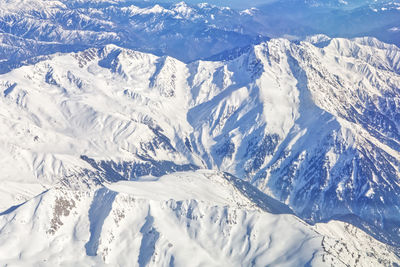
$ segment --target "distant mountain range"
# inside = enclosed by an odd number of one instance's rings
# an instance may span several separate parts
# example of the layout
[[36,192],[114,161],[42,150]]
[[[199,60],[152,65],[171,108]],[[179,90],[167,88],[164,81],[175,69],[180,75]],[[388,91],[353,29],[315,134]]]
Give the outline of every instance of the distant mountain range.
[[334,37],[351,37],[372,36],[389,43],[400,44],[400,26],[398,18],[400,14],[400,4],[395,2],[376,2],[356,8],[337,8],[322,6],[315,4],[321,2],[279,1],[255,9],[237,10],[205,4],[190,6],[182,2],[175,4],[155,4],[131,1],[74,1],[32,0],[26,1],[14,0],[2,1],[0,15],[0,67],[4,72],[30,58],[57,52],[71,52],[112,43],[122,47],[160,55],[168,55],[186,62],[207,58],[225,51],[259,43],[273,37],[283,37],[299,41],[310,35],[325,34]]

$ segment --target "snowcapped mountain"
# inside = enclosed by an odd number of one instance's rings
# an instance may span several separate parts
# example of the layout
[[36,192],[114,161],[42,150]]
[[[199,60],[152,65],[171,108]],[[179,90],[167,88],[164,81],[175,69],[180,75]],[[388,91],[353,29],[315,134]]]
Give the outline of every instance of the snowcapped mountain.
[[360,6],[353,1],[338,1],[339,5],[332,5],[325,1],[276,1],[264,6],[239,10],[207,4],[188,5],[183,2],[173,4],[126,0],[113,1],[75,0],[28,0],[0,0],[0,72],[3,73],[31,61],[33,57],[61,52],[75,52],[94,47],[98,48],[108,44],[114,44],[121,47],[154,54],[161,56],[167,55],[188,63],[200,59],[205,59],[229,50],[248,47],[269,39],[283,37],[290,39],[302,40],[308,36],[318,34],[324,34],[334,37],[346,37],[373,36],[389,43],[400,44],[398,30],[400,26],[398,18],[400,14],[399,2],[375,1]]
[[[33,197],[60,185],[82,191],[93,195],[93,186],[137,179],[144,176],[160,177],[166,174],[205,168],[225,171],[250,182],[263,192],[288,204],[298,216],[312,223],[328,221],[335,218],[356,225],[380,240],[395,246],[399,244],[400,193],[399,172],[398,115],[400,79],[399,69],[400,49],[372,38],[346,39],[329,39],[319,36],[308,42],[293,42],[283,39],[274,39],[237,54],[230,61],[198,61],[188,64],[167,56],[161,57],[109,45],[76,53],[54,54],[34,64],[21,67],[0,76],[2,91],[0,110],[1,128],[1,182],[6,190],[2,195],[3,210]],[[14,207],[3,213],[10,218],[30,204],[25,204],[18,208]],[[54,193],[46,193],[28,203],[36,203],[43,197]],[[121,191],[112,184],[107,188],[113,192]],[[95,235],[106,234],[97,228]],[[88,197],[86,208],[92,200]]]
[[257,43],[264,39],[257,33],[258,23],[254,22],[250,14],[226,8],[222,8],[206,4],[200,4],[196,6],[188,6],[183,2],[175,4],[153,5],[145,2],[123,1],[40,1],[36,0],[24,1],[9,1],[1,0],[0,6],[5,8],[0,8],[0,60],[4,61],[2,65],[5,71],[29,58],[35,56],[61,52],[81,51],[85,48],[100,47],[106,44],[116,44],[122,47],[149,52],[160,55],[169,55],[184,61],[189,61],[217,54],[225,50]]
[[[400,229],[400,50],[398,46],[382,42],[372,37],[351,38],[331,38],[326,35],[345,36],[371,35],[399,45],[398,32],[399,3],[389,1],[374,1],[362,4],[358,1],[277,1],[267,5],[240,11],[207,4],[156,4],[144,1],[76,0],[0,0],[0,212],[0,265],[128,265],[132,262],[140,266],[302,265],[309,266],[333,265],[394,266],[399,265]],[[30,238],[35,245],[25,243]]]
[[[399,260],[389,248],[350,225],[333,221],[327,224],[322,224],[311,227],[291,214],[281,214],[285,209],[264,201],[254,204],[252,197],[263,201],[264,195],[250,185],[232,176],[212,171],[176,173],[156,179],[147,177],[134,181],[106,184],[93,191],[69,188],[62,186],[53,188],[36,197],[15,210],[0,217],[0,225],[2,233],[0,237],[0,264],[5,265],[10,264],[52,266],[91,265],[102,266],[108,264],[115,266],[133,265],[138,266],[218,266],[225,265],[244,266],[253,265],[257,266],[276,265],[282,266],[305,265],[327,266],[332,264],[338,266],[355,265],[394,264]],[[26,236],[30,237],[30,242],[26,243]]]
[[258,7],[259,11],[255,19],[264,25],[265,30],[264,34],[271,37],[284,37],[292,39],[303,39],[306,35],[323,34],[333,37],[351,38],[369,36],[375,37],[385,42],[400,45],[400,35],[394,30],[399,28],[400,4],[398,1],[334,1],[321,1],[283,0],[278,1]]

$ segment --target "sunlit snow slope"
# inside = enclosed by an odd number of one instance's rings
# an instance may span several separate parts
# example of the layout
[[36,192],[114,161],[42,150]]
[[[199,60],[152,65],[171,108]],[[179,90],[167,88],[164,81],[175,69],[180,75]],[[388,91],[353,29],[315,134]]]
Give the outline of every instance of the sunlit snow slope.
[[[17,214],[23,214],[22,223],[28,222],[51,234],[51,219],[41,221],[42,216],[28,208],[42,199],[56,199],[60,188],[82,192],[86,209],[79,210],[73,220],[88,220],[87,214],[106,219],[113,207],[90,208],[91,198],[96,203],[96,195],[91,188],[107,183],[110,190],[147,199],[156,198],[146,188],[173,188],[172,184],[147,181],[147,185],[135,188],[120,181],[134,181],[143,176],[160,177],[169,173],[193,171],[199,169],[213,169],[228,172],[251,183],[263,192],[287,204],[300,217],[308,222],[317,223],[334,219],[352,223],[386,244],[399,246],[400,190],[399,172],[400,160],[399,128],[400,49],[371,38],[339,39],[317,36],[306,42],[293,42],[283,39],[274,39],[228,56],[226,61],[197,61],[187,64],[167,56],[160,57],[110,45],[75,53],[57,54],[38,59],[36,63],[17,68],[0,76],[0,149],[1,219],[6,227],[21,227],[12,218]],[[71,220],[69,233],[56,240],[84,255],[94,255],[101,245],[96,240],[107,232],[83,222],[89,230],[79,230]],[[22,231],[0,231],[0,237],[9,240],[8,233],[21,235],[15,241],[22,258],[35,261],[39,252],[22,251],[19,242],[31,234],[28,226]],[[157,194],[157,204],[180,197],[207,200],[207,188],[179,194]],[[230,247],[220,262],[245,263],[267,254],[257,251],[250,255],[230,253]],[[120,196],[102,189],[99,196],[111,200]],[[150,204],[141,206],[147,213],[138,219],[141,228],[145,223]],[[154,247],[154,233],[144,239],[144,246]],[[156,252],[161,262],[168,262],[172,254]],[[366,245],[365,250],[372,250],[363,233],[361,241],[353,241]],[[19,207],[13,207],[47,190],[51,190]],[[302,258],[288,258],[283,260],[315,260],[308,254]],[[230,204],[223,197],[210,206]],[[345,244],[356,237],[342,233]],[[386,247],[374,255],[383,260]],[[47,205],[39,205],[44,213],[52,214]],[[264,194],[251,200],[259,206]],[[329,223],[325,233],[334,233]],[[8,248],[0,251],[14,251],[11,242]],[[150,256],[145,254],[141,260],[148,262]],[[219,262],[213,255],[210,264]],[[4,255],[12,262],[15,256]],[[54,224],[63,225],[56,217]],[[287,254],[290,248],[280,247]],[[367,260],[368,254],[362,254],[363,260]],[[337,223],[342,230],[345,224]],[[84,237],[74,237],[82,232]],[[72,237],[74,246],[68,243]]]
[[260,189],[287,203],[302,217],[312,221],[319,221],[351,214],[367,222],[371,231],[384,230],[387,235],[381,238],[399,244],[400,188],[399,175],[399,126],[400,50],[396,46],[384,44],[371,37],[353,40],[339,39],[324,41],[324,46],[307,42],[293,43],[283,39],[275,39],[257,46],[230,61],[211,62],[201,61],[185,64],[170,57],[158,57],[110,45],[100,49],[90,49],[83,52],[50,56],[36,64],[22,67],[0,76],[2,91],[0,110],[1,118],[1,164],[3,171],[1,182],[9,188],[2,195],[2,209],[18,203],[57,182],[101,175],[102,179],[113,181],[129,179],[149,174],[159,176],[169,172],[193,170],[199,168],[213,168],[227,171],[250,181]]
[[[122,181],[97,187],[74,189],[63,186],[55,187],[32,199],[14,211],[0,217],[0,265],[11,265],[70,266],[74,265],[149,266],[301,266],[344,266],[349,265],[376,266],[380,264],[389,265],[399,260],[388,247],[374,240],[358,229],[344,223],[332,222],[311,227],[293,215],[279,213],[288,211],[286,207],[269,203],[262,193],[246,183],[229,175],[212,171],[198,171],[171,174],[160,178],[147,177],[134,181]],[[254,205],[254,197],[260,201]]]

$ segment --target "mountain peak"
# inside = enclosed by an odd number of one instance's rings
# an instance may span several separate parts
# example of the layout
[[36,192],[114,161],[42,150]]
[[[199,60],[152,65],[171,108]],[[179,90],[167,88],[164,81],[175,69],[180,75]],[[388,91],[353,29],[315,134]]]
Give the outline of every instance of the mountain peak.
[[1,11],[2,12],[6,11],[11,12],[16,12],[21,13],[19,12],[40,11],[48,11],[52,9],[65,9],[66,6],[62,1],[52,0],[2,0],[0,1]]

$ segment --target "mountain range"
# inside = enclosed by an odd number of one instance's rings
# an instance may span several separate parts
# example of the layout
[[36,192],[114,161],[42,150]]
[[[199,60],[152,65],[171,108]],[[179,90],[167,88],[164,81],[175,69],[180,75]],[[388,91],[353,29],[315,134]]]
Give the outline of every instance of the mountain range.
[[[399,130],[400,50],[392,33],[390,44],[373,37],[331,38],[324,34],[306,35],[300,38],[278,38],[264,30],[266,23],[253,23],[266,15],[263,7],[242,11],[205,4],[194,6],[183,3],[153,5],[123,1],[3,1],[0,5],[1,28],[0,125],[0,263],[34,265],[128,265],[133,262],[140,266],[256,265],[315,266],[328,265],[397,266],[400,261],[400,145]],[[351,12],[376,5],[393,6],[393,14],[399,13],[396,2],[378,2],[367,5],[343,8],[329,5],[336,12]],[[309,9],[322,9],[314,2],[300,2]],[[270,4],[285,6],[288,2],[275,2]]]

